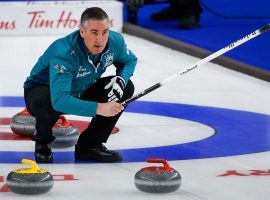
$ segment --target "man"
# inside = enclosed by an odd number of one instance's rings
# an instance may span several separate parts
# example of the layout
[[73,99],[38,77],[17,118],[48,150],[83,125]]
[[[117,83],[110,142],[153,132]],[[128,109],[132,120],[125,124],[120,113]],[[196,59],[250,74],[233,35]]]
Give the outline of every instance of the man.
[[[80,29],[63,38],[59,39],[52,43],[44,53],[38,60],[24,84],[26,106],[29,111],[36,119],[36,132],[33,138],[35,142],[35,158],[37,162],[46,163],[53,162],[53,155],[49,144],[55,139],[52,133],[52,128],[61,114],[71,114],[92,117],[91,125],[82,132],[75,147],[75,159],[80,160],[95,160],[105,162],[115,162],[123,160],[121,156],[118,152],[108,150],[102,143],[106,143],[111,131],[125,108],[120,103],[129,98],[133,95],[134,89],[133,83],[129,80],[133,74],[137,61],[135,55],[127,48],[123,38],[120,34],[109,30],[111,26],[111,22],[105,11],[97,7],[92,7],[85,10],[81,16],[81,24]],[[101,78],[107,67],[113,64],[116,69],[116,75]]]
[[199,0],[170,0],[170,5],[161,11],[157,13],[155,13],[151,15],[151,19],[154,21],[177,20],[179,21],[179,28],[184,29],[191,29],[199,27],[200,18],[200,14],[204,11],[203,10],[200,5]]

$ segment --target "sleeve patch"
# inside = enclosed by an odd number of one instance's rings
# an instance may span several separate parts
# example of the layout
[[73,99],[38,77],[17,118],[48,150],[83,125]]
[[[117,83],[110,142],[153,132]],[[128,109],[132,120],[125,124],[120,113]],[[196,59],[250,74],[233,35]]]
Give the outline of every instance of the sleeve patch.
[[58,70],[60,73],[64,73],[66,70],[66,69],[63,65],[59,66],[60,65],[54,65],[54,69]]

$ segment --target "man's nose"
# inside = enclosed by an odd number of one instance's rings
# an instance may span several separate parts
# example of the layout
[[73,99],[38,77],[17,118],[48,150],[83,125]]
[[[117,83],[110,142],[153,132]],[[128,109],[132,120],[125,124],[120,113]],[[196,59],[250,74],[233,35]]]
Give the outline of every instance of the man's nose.
[[102,43],[103,41],[103,36],[101,34],[97,36],[97,41],[98,43]]

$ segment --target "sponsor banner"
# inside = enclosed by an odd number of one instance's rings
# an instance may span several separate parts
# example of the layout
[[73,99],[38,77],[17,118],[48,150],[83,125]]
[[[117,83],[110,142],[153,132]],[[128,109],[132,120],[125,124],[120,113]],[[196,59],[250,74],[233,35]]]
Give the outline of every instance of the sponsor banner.
[[75,30],[77,30],[80,24],[80,17],[82,13],[86,8],[91,7],[100,7],[106,11],[112,21],[113,25],[112,30],[119,32],[122,32],[123,20],[122,2],[116,1],[46,1],[42,1],[40,2],[4,2],[0,3],[0,35],[8,35],[6,36],[15,35],[65,35],[70,33]]

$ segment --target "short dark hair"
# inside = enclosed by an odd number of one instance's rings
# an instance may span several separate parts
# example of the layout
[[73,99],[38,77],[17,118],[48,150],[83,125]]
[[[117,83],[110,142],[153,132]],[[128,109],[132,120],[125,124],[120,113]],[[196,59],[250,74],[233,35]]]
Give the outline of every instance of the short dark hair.
[[87,23],[87,21],[92,19],[97,20],[102,20],[107,19],[109,18],[106,12],[102,9],[98,7],[92,7],[88,8],[82,13],[80,23],[81,21],[81,26],[83,26],[86,21]]

